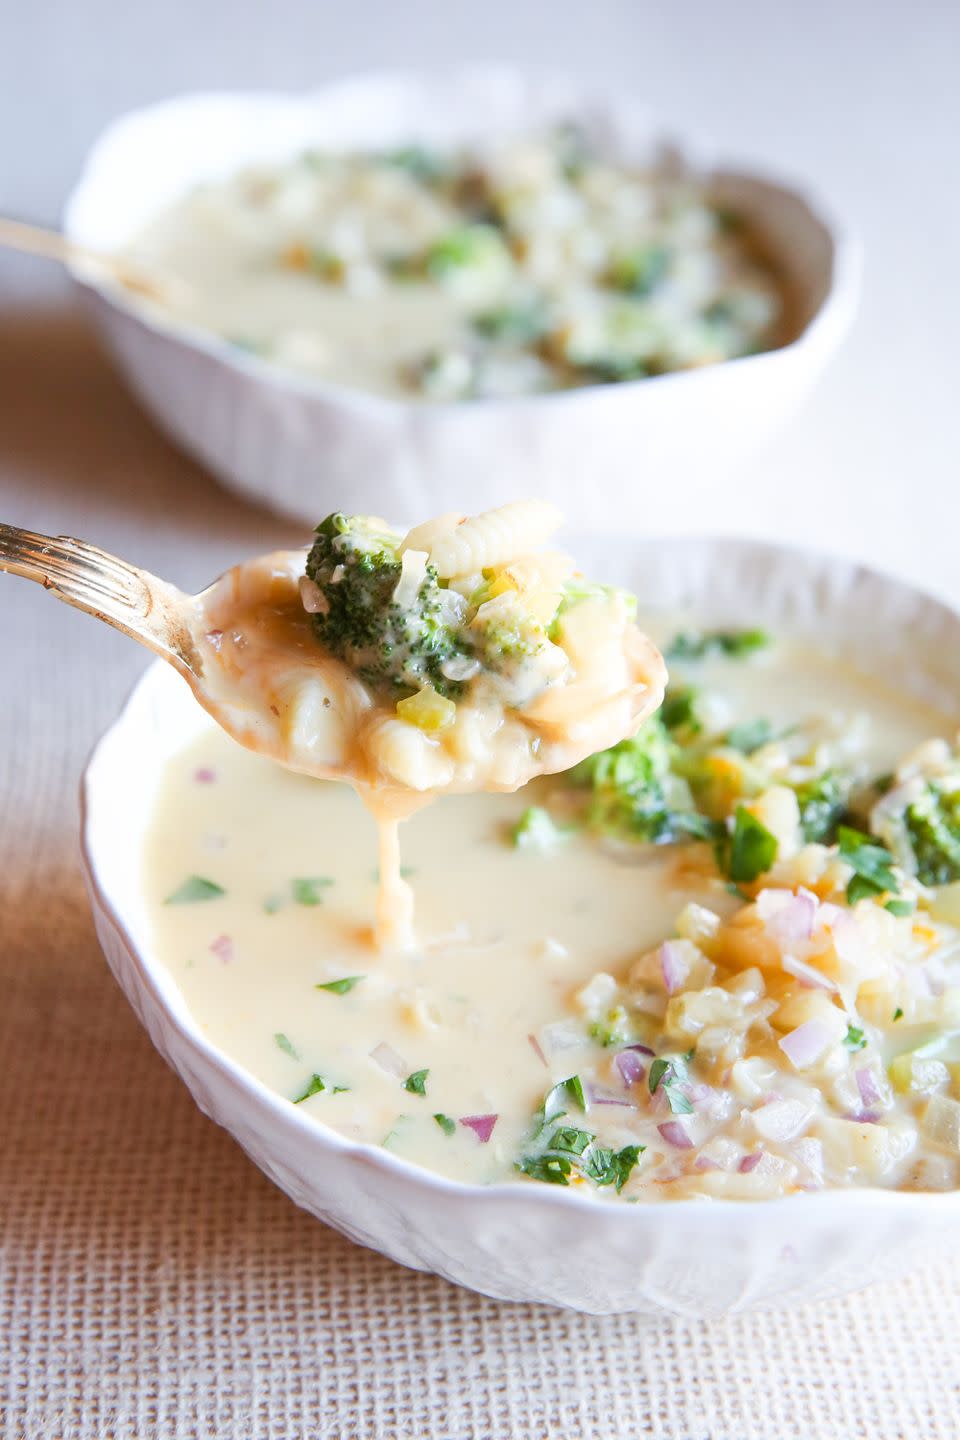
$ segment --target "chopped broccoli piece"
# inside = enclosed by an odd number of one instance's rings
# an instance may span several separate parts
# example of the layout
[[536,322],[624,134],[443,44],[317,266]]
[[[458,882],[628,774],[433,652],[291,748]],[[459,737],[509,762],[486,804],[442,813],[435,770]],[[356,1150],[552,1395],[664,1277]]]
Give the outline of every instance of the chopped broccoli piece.
[[831,844],[835,839],[838,826],[846,815],[851,786],[850,779],[835,771],[828,770],[819,776],[796,786],[795,791],[799,805],[802,832],[805,841]]
[[522,345],[535,343],[546,334],[549,324],[543,301],[532,301],[524,304],[517,304],[486,312],[474,318],[473,325],[476,331],[485,338]]
[[678,633],[665,651],[667,660],[699,660],[711,653],[718,653],[733,658],[742,658],[771,645],[771,636],[761,628],[739,630],[706,632],[688,631]]
[[446,592],[441,588],[435,569],[428,565],[414,600],[402,606],[393,599],[401,574],[398,536],[373,529],[369,519],[334,513],[320,524],[306,564],[306,574],[318,587],[324,608],[313,616],[314,631],[325,648],[348,664],[366,682],[415,691],[428,684],[441,696],[456,696],[461,686],[444,675],[444,662],[470,654],[454,626]]
[[587,811],[587,823],[594,828],[635,840],[656,843],[669,843],[681,838],[707,838],[712,831],[710,824],[687,803],[677,804],[678,799],[688,800],[681,783],[670,771],[675,748],[659,716],[652,716],[640,729],[635,736],[590,757],[568,773],[573,784],[589,787],[592,792]]
[[562,833],[556,825],[547,810],[540,806],[530,806],[524,811],[519,820],[512,828],[511,835],[513,843],[517,848],[539,851],[549,850],[560,840]]
[[616,289],[638,296],[647,296],[654,291],[667,274],[670,267],[670,252],[664,245],[649,245],[618,256],[611,266],[609,276],[610,282]]
[[[925,885],[941,885],[953,882],[960,878],[960,788],[950,788],[934,780],[928,784],[923,794],[907,808],[904,819],[916,862],[918,879]],[[951,784],[956,787],[955,778]]]

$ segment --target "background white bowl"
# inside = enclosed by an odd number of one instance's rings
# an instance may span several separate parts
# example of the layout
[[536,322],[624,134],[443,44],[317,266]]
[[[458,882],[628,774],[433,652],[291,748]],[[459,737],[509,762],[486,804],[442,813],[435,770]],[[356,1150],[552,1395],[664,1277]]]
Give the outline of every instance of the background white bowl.
[[[864,1286],[957,1239],[960,1193],[922,1194],[860,1189],[811,1193],[769,1202],[686,1201],[629,1206],[522,1181],[485,1187],[460,1184],[429,1173],[379,1148],[346,1140],[268,1089],[209,1042],[194,1022],[174,981],[155,952],[142,890],[142,841],[167,758],[210,722],[178,676],[159,662],[149,669],[91,759],[84,785],[83,853],[97,928],[108,962],[157,1048],[184,1080],[202,1110],[228,1129],[261,1168],[300,1205],[357,1240],[413,1268],[428,1270],[498,1298],[542,1301],[595,1313],[630,1311],[709,1316],[740,1308],[809,1300]],[[960,615],[903,584],[843,562],[755,543],[701,540],[657,542],[598,538],[577,545],[585,569],[636,588],[645,609],[696,605],[720,623],[758,623],[811,634],[842,654],[856,649],[859,663],[955,714],[960,708]]]
[[[179,326],[78,266],[104,338],[133,389],[161,427],[228,485],[312,524],[334,507],[347,507],[412,520],[456,505],[472,511],[504,503],[519,492],[546,494],[597,529],[612,501],[627,529],[669,528],[694,513],[709,527],[723,498],[718,481],[796,410],[849,326],[859,287],[858,249],[821,201],[685,140],[677,152],[764,233],[781,262],[797,314],[796,337],[775,351],[688,372],[525,399],[442,404],[386,399],[298,375],[250,356],[216,336]],[[377,75],[341,82],[306,95],[193,94],[133,112],[112,124],[94,147],[65,209],[64,227],[69,239],[108,252],[123,246],[159,209],[201,181],[222,178],[248,163],[284,159],[310,146],[378,148],[418,140],[447,145],[513,134],[573,116],[614,153],[648,163],[671,138],[634,100],[598,96],[569,82],[486,67],[435,77]]]

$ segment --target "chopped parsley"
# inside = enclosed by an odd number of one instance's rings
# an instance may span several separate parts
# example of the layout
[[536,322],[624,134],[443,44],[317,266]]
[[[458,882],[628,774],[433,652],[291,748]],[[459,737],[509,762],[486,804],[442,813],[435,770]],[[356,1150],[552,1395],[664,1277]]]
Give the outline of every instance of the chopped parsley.
[[679,632],[666,649],[665,655],[668,660],[701,660],[711,653],[724,655],[732,658],[742,658],[771,645],[771,637],[765,630],[755,628],[751,629],[706,632],[692,631]]
[[648,1074],[648,1085],[651,1096],[661,1089],[673,1114],[693,1114],[692,1103],[681,1087],[687,1082],[686,1060],[682,1057],[657,1057],[651,1064]]
[[403,1088],[407,1091],[414,1094],[422,1096],[426,1095],[426,1080],[429,1074],[429,1068],[412,1072],[403,1082]]
[[898,1021],[903,1018],[904,1012],[901,1007],[897,1007],[894,1012],[893,1017],[892,1016],[894,1022]]
[[699,692],[692,686],[668,688],[659,713],[663,723],[670,732],[681,731],[691,737],[699,733],[703,727],[697,713],[696,704]]
[[855,1052],[864,1049],[868,1043],[863,1029],[852,1024],[848,1026],[846,1034],[844,1038],[844,1044],[850,1049]]
[[218,884],[204,877],[195,874],[187,877],[180,886],[167,897],[163,903],[168,905],[196,903],[212,900],[221,897],[226,894],[225,889]]
[[889,892],[895,896],[899,894],[900,886],[893,868],[893,857],[888,849],[861,832],[841,825],[836,833],[840,857],[853,868],[854,872],[847,887],[847,901],[852,905],[861,899]]
[[326,1092],[332,1094],[345,1093],[350,1087],[333,1085],[318,1074],[314,1073],[301,1094],[293,1100],[293,1104],[300,1104],[315,1095]]
[[885,903],[884,908],[890,913],[896,917],[900,918],[911,915],[915,912],[916,906],[914,900],[904,899],[890,899]]
[[320,876],[314,877],[298,877],[293,879],[291,883],[291,889],[294,902],[303,906],[317,906],[323,904],[323,891],[334,883],[330,877]]
[[733,829],[727,840],[718,847],[724,852],[719,858],[723,869],[736,884],[750,883],[771,868],[777,858],[778,844],[776,837],[743,805],[738,805],[735,811]]
[[451,1137],[456,1132],[456,1122],[442,1112],[438,1112],[433,1115],[434,1120],[447,1137]]
[[328,982],[316,984],[314,988],[321,991],[326,991],[341,996],[348,993],[361,981],[366,978],[365,975],[352,975]]
[[281,1032],[276,1032],[273,1038],[278,1048],[294,1060],[300,1060],[300,1055],[287,1036]]

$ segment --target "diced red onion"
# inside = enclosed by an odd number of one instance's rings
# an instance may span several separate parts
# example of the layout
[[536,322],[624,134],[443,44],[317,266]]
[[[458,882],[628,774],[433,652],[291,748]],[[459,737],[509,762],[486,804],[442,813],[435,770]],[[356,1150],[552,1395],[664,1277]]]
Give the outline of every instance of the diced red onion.
[[700,1171],[705,1171],[718,1170],[721,1168],[717,1161],[705,1154],[701,1153],[693,1163],[693,1169]]
[[655,1050],[648,1046],[640,1043],[633,1043],[624,1047],[625,1050],[631,1051],[652,1057],[655,1057]]
[[535,1035],[532,1032],[527,1038],[536,1056],[545,1067],[548,1065],[542,1049]]
[[877,1084],[872,1068],[868,1066],[864,1066],[856,1071],[855,1076],[863,1106],[867,1109],[881,1102],[881,1093]]
[[485,1144],[489,1141],[498,1119],[497,1113],[459,1118],[459,1124],[472,1130],[477,1136],[480,1142]]
[[215,782],[216,778],[216,773],[211,767],[200,767],[195,770],[193,778],[196,783],[205,784],[209,784]]
[[785,902],[779,899],[785,893],[774,890],[762,891],[757,900],[758,911],[769,934],[782,946],[797,944],[809,939],[814,929],[818,905],[817,898],[809,891],[800,889],[796,895],[787,894]]
[[542,1028],[540,1034],[549,1052],[568,1049],[584,1044],[584,1036],[582,1031],[567,1021],[559,1021]]
[[790,954],[784,954],[781,963],[782,969],[787,973],[799,979],[805,987],[836,991],[837,987],[834,981],[830,979],[814,966],[802,961]]
[[713,1093],[711,1087],[701,1082],[685,1082],[679,1087],[689,1100],[695,1105],[703,1104]]
[[614,1064],[625,1086],[629,1087],[643,1079],[646,1072],[646,1068],[640,1056],[632,1050],[624,1050],[619,1052],[615,1058]]
[[779,1040],[778,1045],[797,1068],[802,1069],[814,1063],[824,1052],[830,1043],[832,1036],[830,1028],[819,1020],[809,1020],[789,1032]]
[[390,1046],[385,1042],[380,1042],[370,1053],[370,1058],[382,1069],[387,1073],[399,1078],[404,1078],[409,1072],[409,1067],[400,1055]]
[[821,926],[827,926],[831,928],[850,920],[849,912],[843,908],[831,902],[826,901],[820,904],[818,915],[818,921]]
[[230,963],[234,957],[233,939],[229,936],[224,934],[215,938],[211,943],[209,947],[210,951],[214,954],[224,963]]
[[658,1124],[658,1130],[663,1139],[669,1144],[679,1149],[689,1149],[693,1148],[694,1143],[683,1124],[675,1119]]
[[675,942],[667,941],[660,946],[659,955],[661,970],[665,989],[668,995],[672,995],[680,989],[688,973],[688,968],[681,948]]
[[860,1110],[846,1114],[844,1118],[849,1121],[861,1124],[876,1124],[880,1122],[882,1118],[881,1112],[865,1109]]
[[627,1098],[622,1094],[616,1094],[610,1091],[590,1084],[587,1088],[587,1097],[590,1105],[602,1105],[615,1106],[636,1109],[635,1103]]
[[738,1164],[738,1173],[750,1173],[759,1165],[763,1157],[763,1152],[759,1150],[743,1157]]

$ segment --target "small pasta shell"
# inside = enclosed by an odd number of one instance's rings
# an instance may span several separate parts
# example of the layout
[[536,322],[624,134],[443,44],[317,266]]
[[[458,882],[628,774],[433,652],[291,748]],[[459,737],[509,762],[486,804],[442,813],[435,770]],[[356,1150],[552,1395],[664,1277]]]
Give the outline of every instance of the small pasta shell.
[[562,521],[562,513],[549,502],[537,500],[515,502],[467,519],[453,530],[438,537],[430,547],[430,559],[442,578],[452,578],[503,564],[543,544]]

